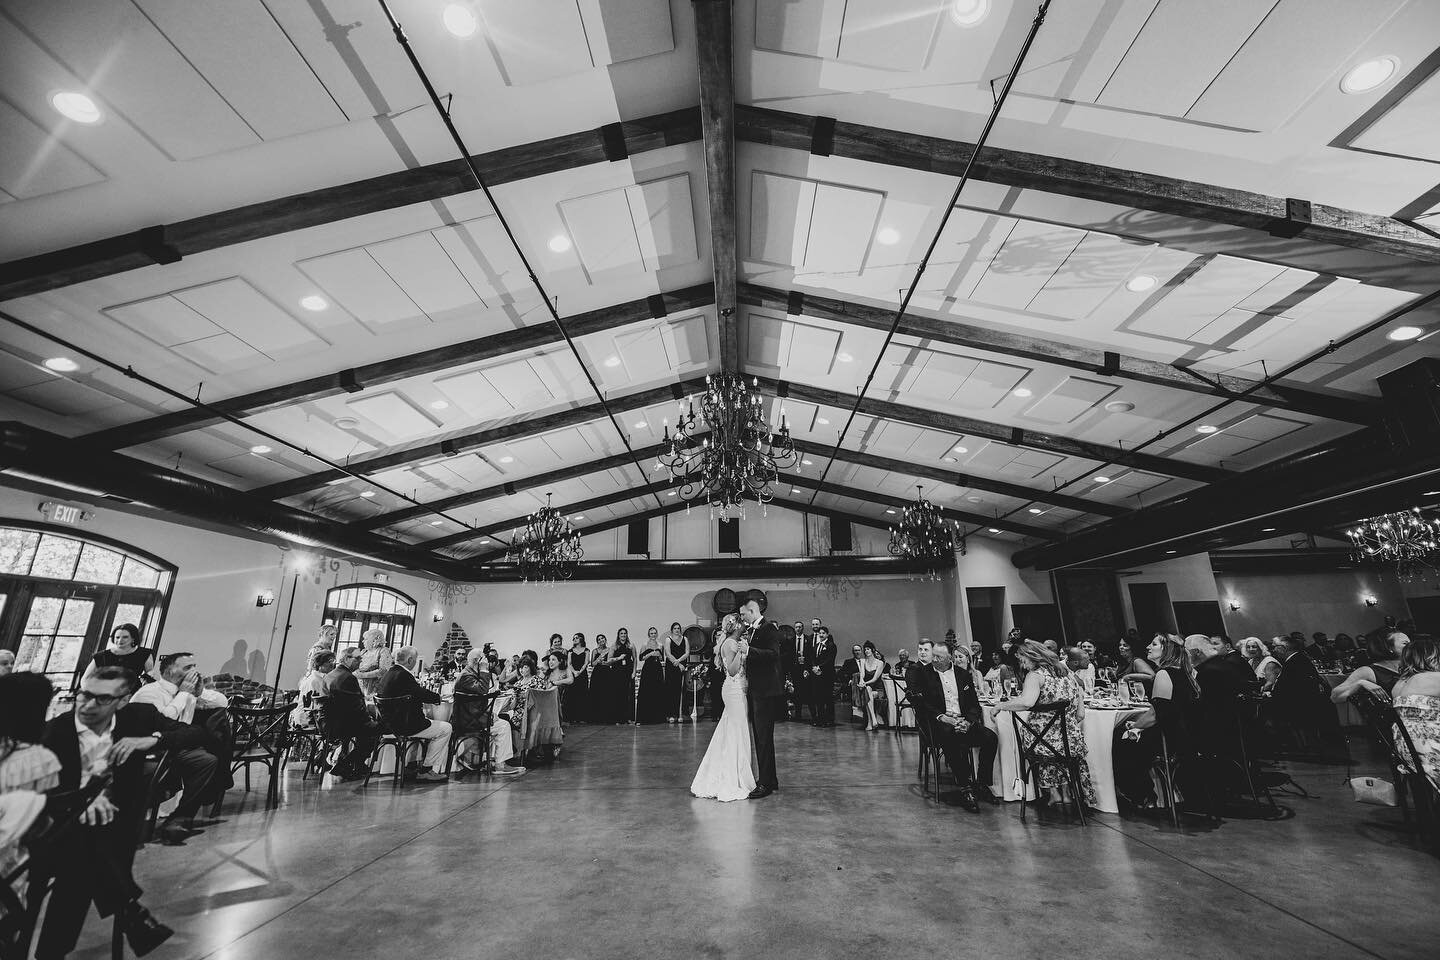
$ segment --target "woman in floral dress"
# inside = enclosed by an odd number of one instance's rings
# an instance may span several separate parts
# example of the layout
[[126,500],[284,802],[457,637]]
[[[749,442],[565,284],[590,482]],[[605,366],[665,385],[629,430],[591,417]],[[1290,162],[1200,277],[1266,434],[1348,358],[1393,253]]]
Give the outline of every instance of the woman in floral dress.
[[[1056,654],[1040,643],[1028,639],[1016,652],[1021,666],[1026,672],[1023,687],[1019,696],[996,704],[995,711],[1025,711],[1035,707],[1066,701],[1065,720],[1068,731],[1070,756],[1079,758],[1079,781],[1084,801],[1093,808],[1096,800],[1087,760],[1087,751],[1083,724],[1084,693],[1077,680],[1059,660]],[[1048,789],[1053,802],[1064,802],[1068,783],[1065,772],[1054,765],[1035,769],[1035,778],[1040,789]],[[1047,730],[1044,739],[1059,753],[1065,753],[1058,721]],[[1033,745],[1035,736],[1022,724],[1018,733],[1027,751]],[[1032,717],[1028,724],[1038,729],[1043,729],[1050,718]]]
[[[1425,775],[1440,789],[1440,644],[1432,638],[1416,639],[1406,647],[1401,657],[1402,677],[1393,688],[1393,707],[1418,754]],[[1398,726],[1395,732],[1399,742],[1403,744]],[[1409,752],[1402,747],[1402,755]]]

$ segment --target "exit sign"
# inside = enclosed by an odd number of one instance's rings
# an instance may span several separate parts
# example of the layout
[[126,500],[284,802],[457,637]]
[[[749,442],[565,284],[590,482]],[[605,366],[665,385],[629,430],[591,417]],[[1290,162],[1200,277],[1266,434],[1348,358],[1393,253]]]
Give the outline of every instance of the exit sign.
[[87,519],[90,515],[80,507],[61,503],[47,501],[41,504],[39,511],[54,523],[77,524]]

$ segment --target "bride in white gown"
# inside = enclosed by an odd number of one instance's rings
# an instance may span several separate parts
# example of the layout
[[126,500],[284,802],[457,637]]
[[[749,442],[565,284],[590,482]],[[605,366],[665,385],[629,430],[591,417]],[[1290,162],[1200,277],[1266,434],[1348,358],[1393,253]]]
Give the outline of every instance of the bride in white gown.
[[733,614],[726,616],[722,622],[722,636],[716,652],[716,662],[726,673],[721,692],[724,710],[690,788],[692,794],[697,797],[725,802],[746,799],[756,785],[756,770],[751,732],[747,717],[747,687],[743,658],[739,653],[739,622]]

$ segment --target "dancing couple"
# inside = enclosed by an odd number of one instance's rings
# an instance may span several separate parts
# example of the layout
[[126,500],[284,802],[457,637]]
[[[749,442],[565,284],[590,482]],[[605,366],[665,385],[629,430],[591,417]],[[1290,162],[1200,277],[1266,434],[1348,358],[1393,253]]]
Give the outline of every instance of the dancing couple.
[[742,606],[738,616],[731,614],[722,619],[720,640],[716,648],[716,664],[725,672],[721,693],[725,708],[690,788],[693,796],[725,802],[743,799],[762,799],[779,789],[774,750],[774,724],[786,710],[778,624],[764,619],[757,604],[753,599]]

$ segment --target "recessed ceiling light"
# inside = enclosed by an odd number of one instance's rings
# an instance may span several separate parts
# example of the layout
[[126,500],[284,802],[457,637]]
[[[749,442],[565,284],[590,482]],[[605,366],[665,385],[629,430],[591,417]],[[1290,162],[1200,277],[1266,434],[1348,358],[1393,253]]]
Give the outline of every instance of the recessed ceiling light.
[[896,509],[890,508],[885,510],[886,514],[893,515],[896,513]]
[[302,298],[299,302],[302,307],[309,311],[316,312],[325,310],[329,307],[329,303],[325,298],[318,295],[309,295]]
[[808,459],[801,460],[802,465],[808,466],[812,465],[812,461]]
[[644,429],[648,427],[648,423],[642,420],[635,423],[634,425],[634,429]]
[[444,411],[450,407],[450,403],[443,399],[439,399],[431,402],[429,405],[432,410],[439,411]]
[[577,514],[572,517],[573,520],[584,520],[585,516],[582,514]]
[[1111,481],[1111,478],[1106,476],[1097,476],[1093,478],[1093,482],[1100,483],[1107,483]]
[[1398,62],[1393,56],[1383,56],[1362,62],[1345,73],[1340,82],[1341,91],[1348,94],[1359,94],[1373,90],[1390,80],[1398,68]]
[[1125,284],[1127,290],[1134,292],[1144,292],[1156,286],[1157,280],[1154,276],[1143,274],[1132,276]]
[[996,528],[987,528],[989,533],[996,534],[1000,533],[1000,530]]
[[964,446],[957,446],[952,449],[953,453],[959,454],[963,454],[968,452],[968,448]]
[[73,359],[66,357],[54,357],[44,360],[44,366],[51,371],[63,373],[77,371],[78,365]]
[[672,490],[668,492],[667,496],[672,497],[678,496],[677,495],[677,491]]
[[950,456],[942,457],[942,461],[948,463],[957,463],[958,461],[956,457]]
[[984,20],[990,11],[991,5],[990,0],[952,0],[950,7],[950,19],[955,25],[966,28],[976,26]]
[[478,28],[478,21],[472,10],[465,3],[451,3],[443,11],[442,18],[445,28],[453,35],[460,38],[466,38],[473,35]]
[[1023,387],[1019,387],[1012,391],[1012,394],[1017,397],[1023,398],[1027,398],[1033,395],[1030,389]]
[[983,498],[976,496],[969,496],[966,498],[968,502],[977,504],[983,502]]
[[816,421],[817,425],[826,426],[830,424],[830,420],[826,418],[822,417],[818,417]]
[[437,519],[430,521],[430,526],[438,526],[442,524],[442,520]]
[[609,368],[614,368],[619,366],[622,360],[616,355],[612,355],[604,360],[604,365]]
[[365,490],[360,493],[360,497],[368,499],[372,498],[376,495],[374,491],[370,490]]
[[488,544],[492,542],[489,538],[484,538],[477,541],[482,545]]
[[879,230],[876,236],[877,242],[883,245],[894,245],[900,241],[900,234],[897,229],[886,227]]
[[1217,426],[1209,424],[1202,424],[1195,427],[1195,432],[1202,434],[1212,434],[1220,430]]
[[1172,550],[1167,550],[1166,553],[1170,555],[1172,555],[1176,553],[1178,551]]
[[1407,341],[1412,340],[1420,336],[1423,332],[1422,328],[1407,325],[1394,328],[1387,335],[1388,339],[1394,341]]
[[563,234],[552,237],[548,243],[549,248],[552,252],[559,253],[563,253],[569,250],[572,245],[571,240]]
[[1043,513],[1043,509],[1032,507],[1028,509],[1029,513],[1036,515]]
[[1278,528],[1271,527],[1269,528],[1262,528],[1262,532],[1276,532]]
[[83,124],[93,124],[99,121],[102,116],[100,109],[90,97],[82,93],[71,91],[61,91],[52,95],[50,102],[55,110],[70,120]]
[[837,361],[844,363],[849,363],[853,361],[853,357],[851,354],[842,351],[837,353],[836,356]]
[[514,457],[509,455],[499,458],[499,462],[503,464],[509,464],[514,462]]
[[1105,404],[1105,410],[1114,413],[1120,413],[1129,412],[1134,409],[1134,403],[1126,401],[1112,401]]
[[799,494],[800,492],[801,491],[797,488],[793,488],[793,486],[790,491],[791,494]]
[[346,416],[337,418],[334,422],[334,426],[340,429],[347,430],[356,428],[359,424],[358,418]]
[[260,455],[271,453],[273,449],[267,445],[259,444],[251,447],[249,452],[253,454]]

